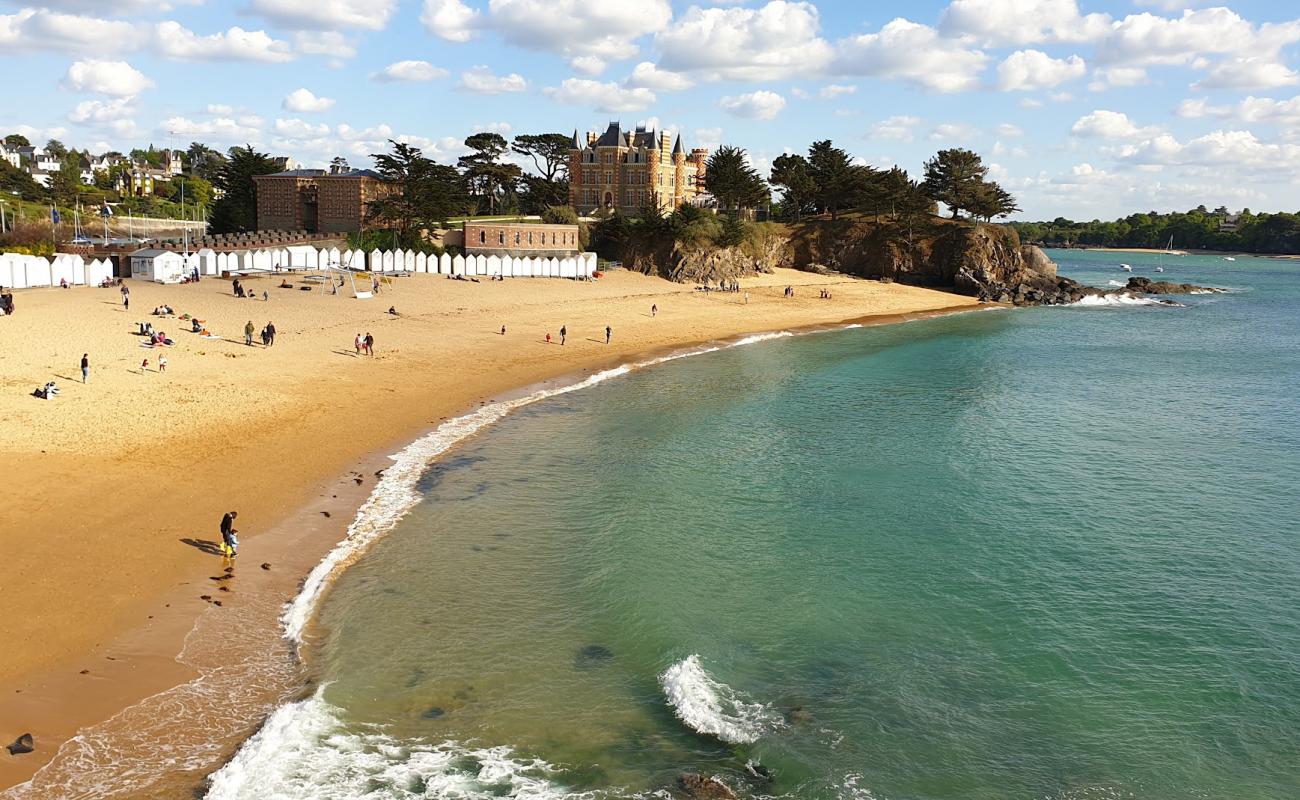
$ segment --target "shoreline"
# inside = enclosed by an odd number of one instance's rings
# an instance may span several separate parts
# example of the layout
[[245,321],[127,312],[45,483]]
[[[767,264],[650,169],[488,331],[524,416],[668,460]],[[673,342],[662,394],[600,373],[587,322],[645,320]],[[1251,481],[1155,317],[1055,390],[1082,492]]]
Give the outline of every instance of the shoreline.
[[[233,644],[222,631],[224,652],[206,667],[215,670],[238,653],[246,632],[265,646],[267,636],[283,642],[278,616],[288,588],[295,592],[300,581],[343,538],[341,533],[370,494],[374,469],[391,465],[390,454],[400,449],[454,417],[447,408],[474,411],[491,401],[575,375],[596,374],[603,366],[637,361],[654,352],[681,351],[727,338],[723,336],[685,337],[670,342],[589,354],[563,369],[533,369],[529,380],[489,392],[467,391],[455,402],[445,399],[435,409],[416,415],[426,422],[392,426],[381,444],[356,453],[348,447],[340,468],[322,477],[318,472],[308,486],[281,487],[272,493],[280,509],[271,528],[244,539],[239,575],[252,574],[252,588],[232,593],[237,601],[221,608],[196,600],[200,591],[213,597],[216,558],[190,559],[187,569],[172,572],[167,591],[140,599],[156,612],[141,624],[119,626],[88,651],[75,651],[66,658],[50,659],[20,681],[14,694],[0,699],[0,718],[22,727],[26,723],[37,733],[38,753],[0,759],[0,788],[18,785],[55,755],[53,742],[62,745],[75,731],[85,732],[117,713],[118,717],[189,680],[203,679],[205,670],[175,653],[192,650],[203,620],[253,607],[270,620],[270,630],[246,613],[240,617],[241,634]],[[839,323],[824,319],[802,320],[804,324],[775,326],[809,332],[839,328],[860,320],[875,325],[981,307],[972,299],[908,287],[905,293],[925,295],[923,303],[912,297],[909,309],[848,315]],[[216,768],[259,723],[268,711],[301,686],[302,673],[295,667],[292,680],[281,675],[264,687],[256,710],[242,720],[242,728],[223,738],[223,757],[196,771],[176,771],[179,784],[167,787],[179,793]],[[836,285],[836,291],[880,289],[882,285],[797,273],[773,276],[761,287],[775,295],[775,285],[801,275],[798,286]],[[705,300],[683,288],[657,281],[648,297]],[[731,338],[743,337],[750,327],[730,324]],[[820,317],[822,309],[848,310],[838,303],[833,306],[812,304]],[[0,791],[0,797],[32,796],[25,793]],[[273,563],[269,572],[256,568],[264,559]],[[95,666],[89,676],[74,667]],[[352,478],[361,464],[362,484]],[[147,287],[160,293],[176,287]],[[633,282],[657,280],[627,276]]]

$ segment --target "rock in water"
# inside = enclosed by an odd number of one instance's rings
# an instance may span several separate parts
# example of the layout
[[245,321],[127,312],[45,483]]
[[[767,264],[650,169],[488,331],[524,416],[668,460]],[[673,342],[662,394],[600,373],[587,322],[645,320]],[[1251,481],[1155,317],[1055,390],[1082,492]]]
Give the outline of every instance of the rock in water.
[[735,800],[736,796],[732,789],[720,780],[716,778],[699,774],[683,774],[677,778],[677,786],[686,796],[695,800]]
[[422,717],[426,719],[436,719],[444,716],[445,712],[443,708],[435,706],[426,710],[422,713]]
[[793,724],[808,724],[813,721],[813,717],[812,713],[802,706],[794,706],[787,714],[787,720]]
[[575,660],[575,669],[586,669],[604,664],[613,658],[613,652],[605,646],[597,644],[585,646],[579,650]]
[[5,746],[11,755],[26,754],[34,751],[34,740],[32,734],[28,733],[24,733],[16,739],[13,743]]

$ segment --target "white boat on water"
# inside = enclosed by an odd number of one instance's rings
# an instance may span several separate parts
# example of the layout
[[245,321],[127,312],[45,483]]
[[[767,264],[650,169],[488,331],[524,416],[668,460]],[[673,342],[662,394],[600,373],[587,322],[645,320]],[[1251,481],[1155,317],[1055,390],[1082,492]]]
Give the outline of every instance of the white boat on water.
[[1236,261],[1236,257],[1224,257],[1224,261],[1234,262]]
[[1124,271],[1129,272],[1133,271],[1131,265],[1122,262],[1119,266]]
[[1163,273],[1165,269],[1161,266],[1157,266],[1155,270],[1157,273]]

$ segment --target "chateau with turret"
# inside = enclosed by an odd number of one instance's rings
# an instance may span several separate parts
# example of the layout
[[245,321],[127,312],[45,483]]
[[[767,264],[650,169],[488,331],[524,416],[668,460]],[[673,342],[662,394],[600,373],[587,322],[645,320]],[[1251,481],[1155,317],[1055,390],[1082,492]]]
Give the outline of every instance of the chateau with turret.
[[600,208],[616,209],[627,215],[634,215],[653,204],[666,214],[683,204],[701,204],[708,198],[705,188],[706,163],[709,153],[707,148],[684,149],[680,133],[671,144],[668,135],[638,126],[634,131],[623,131],[618,122],[612,122],[603,134],[588,133],[584,143],[575,129],[570,157],[570,203],[579,213],[586,214]]

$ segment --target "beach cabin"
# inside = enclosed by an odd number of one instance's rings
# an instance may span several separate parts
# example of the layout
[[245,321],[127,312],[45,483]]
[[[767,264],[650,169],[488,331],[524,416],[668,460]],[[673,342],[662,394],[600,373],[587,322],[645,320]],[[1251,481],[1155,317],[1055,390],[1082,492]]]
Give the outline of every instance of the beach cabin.
[[147,248],[132,252],[129,257],[131,269],[131,275],[133,279],[147,280],[162,283],[179,283],[183,278],[186,268],[186,260],[184,255],[171,251]]

